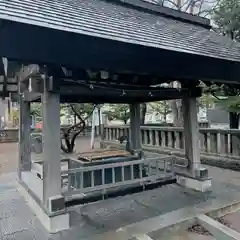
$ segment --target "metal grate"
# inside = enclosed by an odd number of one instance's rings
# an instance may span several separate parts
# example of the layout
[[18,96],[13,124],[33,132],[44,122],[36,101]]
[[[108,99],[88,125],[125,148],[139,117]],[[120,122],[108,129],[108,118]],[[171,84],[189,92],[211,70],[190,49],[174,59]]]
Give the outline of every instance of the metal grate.
[[68,200],[72,198],[77,198],[77,196],[81,197],[85,194],[90,193],[97,191],[101,191],[103,194],[107,192],[108,189],[114,188],[125,187],[133,185],[145,186],[145,185],[169,178],[174,177],[173,168],[173,160],[171,156],[159,156],[161,157],[127,161],[115,163],[105,164],[95,166],[91,166],[72,169],[66,171],[62,171],[62,177],[68,179],[67,185],[68,187],[65,194],[68,198]]

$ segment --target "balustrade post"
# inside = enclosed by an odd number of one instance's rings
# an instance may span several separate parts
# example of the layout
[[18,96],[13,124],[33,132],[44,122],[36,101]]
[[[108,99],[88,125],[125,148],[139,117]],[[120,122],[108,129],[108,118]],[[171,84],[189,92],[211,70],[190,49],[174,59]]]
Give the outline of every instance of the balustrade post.
[[239,137],[238,133],[234,132],[236,133],[232,133],[231,139],[232,143],[231,141],[232,151],[232,155],[236,156],[240,156],[240,135]]
[[107,130],[108,140],[112,139],[111,138],[110,135],[111,137],[111,130],[110,132],[111,128],[109,126]]
[[105,129],[105,139],[108,140],[109,140],[109,129],[108,125]]
[[150,128],[149,133],[150,145],[154,145],[153,142],[153,132]]
[[222,152],[220,153],[227,154],[228,154],[228,134],[222,134],[221,138],[222,146],[221,150],[222,148]]
[[115,128],[111,128],[111,140],[114,140],[115,139],[114,135],[115,137]]
[[120,134],[119,128],[117,128],[116,137],[116,139],[119,139],[120,135],[119,132]]
[[158,130],[155,130],[155,145],[158,146],[159,146],[159,134]]
[[167,144],[169,145],[166,145],[170,148],[174,147],[173,146],[172,132],[170,131],[168,131],[167,135],[168,133],[168,143]]
[[210,136],[210,147],[211,145],[210,149],[211,153],[217,153],[217,133],[213,132],[215,133],[211,133]]
[[222,138],[221,133],[217,133],[217,153],[220,154],[221,154],[223,150],[221,149],[225,147],[222,145]]
[[165,148],[166,146],[166,135],[164,131],[161,131],[161,147]]
[[211,151],[211,134],[208,132],[206,136],[207,137],[206,141],[208,142],[206,142],[207,146],[207,152],[210,153]]
[[175,148],[180,149],[180,133],[177,131],[174,132],[175,140]]
[[229,133],[226,138],[227,140],[227,153],[230,154],[231,154],[231,134]]
[[128,136],[127,132],[127,128],[124,128],[123,131],[124,134],[123,135],[127,137]]
[[205,137],[204,133],[205,134],[204,132],[199,132],[199,140],[200,144],[199,142],[200,146],[200,151],[204,151],[202,152],[206,151],[205,142],[204,135]]
[[180,136],[181,142],[180,140],[181,146],[182,147],[180,148],[185,149],[185,141],[184,132],[181,132]]
[[107,140],[110,140],[110,128],[108,126],[107,131]]
[[144,144],[148,144],[148,137],[147,130],[146,129],[142,130],[144,131]]

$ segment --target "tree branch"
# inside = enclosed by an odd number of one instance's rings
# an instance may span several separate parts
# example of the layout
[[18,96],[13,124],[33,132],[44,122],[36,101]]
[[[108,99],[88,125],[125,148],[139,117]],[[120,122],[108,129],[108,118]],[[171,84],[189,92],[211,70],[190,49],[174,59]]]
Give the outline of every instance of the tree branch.
[[[73,150],[75,145],[75,141],[78,135],[85,129],[86,123],[86,119],[88,119],[92,114],[95,109],[98,105],[94,105],[92,110],[84,119],[81,115],[75,108],[73,104],[71,104],[69,105],[72,111],[77,117],[80,121],[79,123],[75,124],[67,129],[68,130],[62,129],[63,135],[65,142],[65,146],[61,138],[61,148],[64,152],[69,153],[71,153]],[[73,132],[72,134],[70,133]]]

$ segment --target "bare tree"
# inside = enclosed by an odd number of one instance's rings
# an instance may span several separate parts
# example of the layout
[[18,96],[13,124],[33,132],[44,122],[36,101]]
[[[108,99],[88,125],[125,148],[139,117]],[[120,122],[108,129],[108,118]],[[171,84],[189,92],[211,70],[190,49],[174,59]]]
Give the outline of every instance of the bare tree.
[[[218,5],[220,0],[144,0],[155,4],[157,4],[171,8],[191,14],[205,17],[209,17],[212,11],[214,11]],[[171,102],[171,106],[173,115],[173,120],[175,125],[178,126],[182,126],[183,124],[182,108],[182,104],[181,100],[173,100],[169,102]],[[181,88],[181,83],[176,80],[175,80],[170,83],[170,87]]]
[[62,138],[61,141],[61,148],[63,152],[67,153],[71,153],[74,151],[75,143],[77,136],[84,130],[86,125],[86,121],[92,114],[96,106],[94,105],[78,104],[70,104],[66,106],[68,108],[72,115],[73,115],[80,121],[74,123],[73,125],[67,128],[61,128],[63,140]]
[[175,9],[181,11],[190,13],[196,15],[205,16],[209,15],[209,12],[216,8],[220,0],[144,0],[144,1],[159,5]]

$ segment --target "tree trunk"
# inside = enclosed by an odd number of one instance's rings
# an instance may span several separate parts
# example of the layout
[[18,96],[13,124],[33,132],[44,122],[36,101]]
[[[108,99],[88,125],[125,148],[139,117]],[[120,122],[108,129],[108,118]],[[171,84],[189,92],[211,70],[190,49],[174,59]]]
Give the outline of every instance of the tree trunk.
[[78,124],[77,123],[77,117],[75,113],[74,115],[74,125]]
[[70,104],[69,106],[74,114],[74,116],[78,118],[79,122],[71,126],[67,129],[66,130],[62,130],[63,132],[63,142],[62,139],[60,139],[61,143],[61,148],[63,152],[68,153],[73,153],[77,136],[84,130],[86,125],[86,121],[93,112],[95,108],[94,106],[93,109],[91,113],[87,117],[83,119],[79,113],[75,110],[74,105]]
[[183,120],[182,109],[182,105],[181,100],[174,100],[170,101],[172,109],[173,118],[173,122],[176,127],[180,127],[183,126]]
[[163,115],[164,119],[164,123],[167,123],[167,112],[165,107],[164,112],[164,117]]

